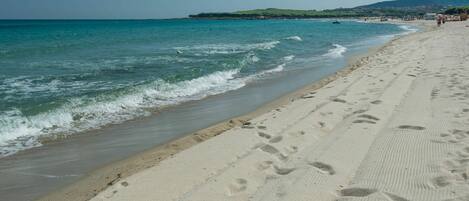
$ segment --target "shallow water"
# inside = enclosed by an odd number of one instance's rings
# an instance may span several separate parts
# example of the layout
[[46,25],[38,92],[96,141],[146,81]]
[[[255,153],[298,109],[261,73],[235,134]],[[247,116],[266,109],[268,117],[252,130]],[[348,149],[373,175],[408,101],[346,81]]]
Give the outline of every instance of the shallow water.
[[301,68],[314,68],[312,61],[318,66],[331,62],[339,62],[348,50],[365,45],[359,44],[374,38],[393,35],[403,31],[398,26],[386,24],[370,24],[348,21],[338,26],[326,20],[209,21],[199,20],[143,20],[139,21],[0,21],[0,158],[29,148],[41,146],[40,138],[54,139],[61,136],[80,133],[150,115],[161,108],[239,89],[257,80],[267,79],[280,73]]

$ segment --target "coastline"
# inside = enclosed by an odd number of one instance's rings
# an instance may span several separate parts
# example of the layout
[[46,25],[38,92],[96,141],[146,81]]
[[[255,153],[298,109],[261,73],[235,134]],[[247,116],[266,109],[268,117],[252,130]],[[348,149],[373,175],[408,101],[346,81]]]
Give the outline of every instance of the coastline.
[[220,135],[181,152],[155,166],[118,181],[94,197],[91,201],[148,200],[189,200],[193,201],[246,200],[328,200],[348,201],[363,200],[393,200],[452,201],[469,199],[468,161],[469,153],[469,101],[469,87],[467,67],[469,63],[467,22],[454,22],[430,31],[411,35],[393,41],[370,58],[367,63],[343,77],[339,77],[318,90],[309,91],[307,95],[292,101],[288,104],[250,120],[247,124],[229,130]]
[[379,47],[373,48],[365,54],[350,58],[347,65],[341,70],[327,77],[281,97],[249,113],[198,131],[181,138],[143,152],[118,162],[109,164],[92,172],[77,182],[42,198],[39,200],[89,200],[110,186],[117,183],[122,179],[152,167],[158,166],[159,163],[179,153],[192,147],[215,137],[227,131],[236,127],[242,126],[251,120],[278,108],[286,105],[307,95],[311,91],[315,91],[340,78],[345,77],[350,73],[369,63],[373,56],[389,46],[395,41],[407,36],[400,36]]

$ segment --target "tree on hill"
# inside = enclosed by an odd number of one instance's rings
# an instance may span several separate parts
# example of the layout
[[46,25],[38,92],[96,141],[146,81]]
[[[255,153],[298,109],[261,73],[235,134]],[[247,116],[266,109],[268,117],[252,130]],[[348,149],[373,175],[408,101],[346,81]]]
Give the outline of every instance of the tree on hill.
[[454,7],[450,8],[445,11],[445,14],[450,15],[452,15],[465,14],[463,13],[468,14],[469,12],[469,6],[465,7]]

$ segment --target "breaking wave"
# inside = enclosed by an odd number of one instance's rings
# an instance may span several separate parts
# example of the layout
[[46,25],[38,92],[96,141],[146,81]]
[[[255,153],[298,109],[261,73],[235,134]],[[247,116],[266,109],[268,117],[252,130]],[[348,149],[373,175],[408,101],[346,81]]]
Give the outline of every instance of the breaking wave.
[[61,134],[66,135],[101,127],[110,124],[117,124],[137,117],[149,115],[151,113],[146,109],[151,108],[171,105],[180,103],[186,101],[200,99],[210,95],[218,94],[243,87],[246,83],[244,79],[236,78],[239,69],[234,70],[221,71],[191,80],[174,83],[169,83],[163,80],[157,80],[152,83],[133,88],[130,93],[105,95],[93,98],[78,98],[70,99],[67,104],[46,113],[43,113],[32,116],[24,116],[21,111],[15,109],[0,113],[0,156],[4,156],[12,154],[20,150],[41,145],[38,139],[40,136]]
[[406,25],[402,25],[398,27],[400,28],[406,32],[403,34],[408,34],[417,32],[418,30],[419,29]]
[[86,97],[70,99],[65,105],[45,113],[38,114],[33,116],[26,116],[21,111],[16,109],[0,112],[0,157],[10,155],[22,150],[34,147],[41,146],[40,139],[44,138],[50,140],[62,136],[67,136],[76,133],[99,128],[111,124],[116,124],[140,117],[151,115],[152,109],[167,106],[174,105],[193,100],[199,100],[209,96],[223,93],[241,88],[252,81],[266,76],[266,75],[280,72],[284,70],[285,64],[281,64],[275,68],[244,77],[239,77],[240,69],[215,72],[211,74],[190,80],[173,83],[169,83],[163,80],[157,80],[151,83],[136,87],[123,94],[108,94],[93,98],[86,98]]
[[185,47],[179,47],[173,48],[178,51],[185,52],[189,52],[197,54],[206,54],[210,55],[215,54],[231,54],[244,53],[255,50],[269,50],[275,48],[279,43],[280,45],[280,41],[272,41],[270,42],[259,43],[249,44],[217,44],[201,45]]
[[290,61],[294,59],[296,57],[293,55],[288,55],[290,56],[285,56],[283,59],[286,61]]
[[324,54],[324,56],[332,58],[339,58],[343,57],[343,55],[347,50],[347,48],[343,46],[338,44],[333,44],[334,48],[331,49],[327,52],[329,53]]
[[278,73],[284,71],[286,64],[282,64],[280,65],[275,68],[268,70],[264,71],[263,74],[267,74]]
[[301,37],[297,36],[292,36],[290,37],[285,38],[288,40],[302,41],[303,39]]

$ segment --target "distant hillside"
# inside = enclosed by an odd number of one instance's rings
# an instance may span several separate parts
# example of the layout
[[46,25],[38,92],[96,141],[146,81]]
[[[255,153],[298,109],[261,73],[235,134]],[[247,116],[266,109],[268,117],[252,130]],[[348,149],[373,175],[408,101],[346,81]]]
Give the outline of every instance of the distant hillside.
[[446,10],[445,13],[446,14],[450,15],[454,15],[466,13],[466,14],[469,13],[469,6],[464,6],[466,7],[452,7]]
[[396,0],[394,1],[385,1],[358,7],[361,8],[396,8],[415,7],[445,7],[458,6],[462,6],[469,5],[469,0]]
[[320,18],[343,17],[358,17],[363,15],[362,13],[358,13],[351,9],[340,9],[320,11],[314,10],[299,10],[283,9],[269,8],[267,9],[260,9],[243,11],[239,11],[231,13],[202,13],[195,15],[190,15],[191,18],[206,18],[229,19],[268,19],[279,18],[283,19],[287,18]]
[[372,17],[389,16],[398,17],[423,15],[425,13],[418,10],[385,9],[346,8],[339,9],[325,10],[317,11],[319,10],[300,10],[282,9],[271,8],[267,9],[260,9],[244,11],[240,11],[231,13],[202,13],[195,15],[190,15],[191,18],[219,19],[287,19],[310,18],[342,18],[365,17]]
[[[386,1],[354,8],[344,8],[325,10],[302,10],[280,9],[272,8],[233,12],[231,13],[202,13],[194,15],[190,15],[191,18],[212,19],[282,19],[305,18],[342,18],[365,17],[381,17],[379,16],[395,17],[422,16],[426,13],[431,12],[443,12],[449,8],[452,7],[469,5],[469,0],[397,0],[393,1]],[[453,12],[460,12],[455,10]]]

